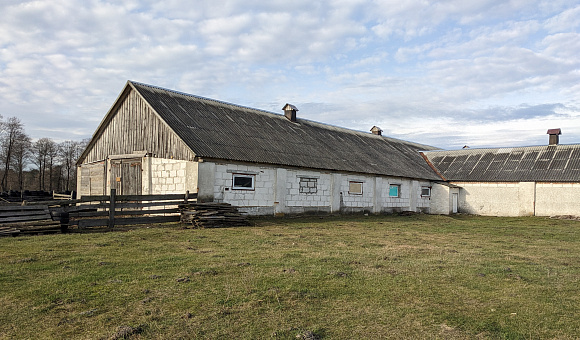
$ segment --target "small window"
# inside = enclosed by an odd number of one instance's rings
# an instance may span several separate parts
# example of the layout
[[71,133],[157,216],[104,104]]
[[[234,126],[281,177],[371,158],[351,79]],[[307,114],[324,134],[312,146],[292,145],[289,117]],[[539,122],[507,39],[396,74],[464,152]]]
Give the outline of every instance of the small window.
[[349,194],[362,195],[363,193],[363,182],[351,181],[349,183]]
[[389,187],[389,197],[400,197],[400,185],[396,184],[391,184]]
[[300,193],[307,194],[313,194],[317,193],[317,178],[314,178],[300,177],[299,187]]
[[233,174],[233,178],[232,182],[233,182],[232,188],[238,190],[254,190],[255,175],[239,174]]
[[421,197],[430,197],[431,195],[431,187],[430,187],[425,186],[421,187]]

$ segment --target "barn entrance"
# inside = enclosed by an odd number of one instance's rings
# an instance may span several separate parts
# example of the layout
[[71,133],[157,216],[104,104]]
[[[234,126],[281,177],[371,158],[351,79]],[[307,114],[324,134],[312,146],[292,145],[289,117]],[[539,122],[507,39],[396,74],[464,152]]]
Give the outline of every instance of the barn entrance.
[[126,159],[113,159],[110,161],[111,173],[111,182],[110,188],[115,189],[118,195],[142,195],[142,158],[128,158]]

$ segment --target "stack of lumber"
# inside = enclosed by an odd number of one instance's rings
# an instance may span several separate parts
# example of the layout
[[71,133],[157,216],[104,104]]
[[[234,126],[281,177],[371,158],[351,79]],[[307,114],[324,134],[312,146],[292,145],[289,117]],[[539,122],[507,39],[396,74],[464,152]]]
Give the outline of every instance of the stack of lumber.
[[0,224],[0,237],[5,236],[17,236],[20,232],[20,230],[16,229],[17,228],[2,226]]
[[212,228],[219,227],[225,227],[246,226],[250,224],[247,217],[238,212],[238,209],[226,203],[191,203],[189,204],[180,205],[181,215],[181,222],[184,223],[191,224],[196,227]]
[[9,206],[0,206],[0,226],[2,229],[2,235],[9,233],[12,235],[17,231],[19,233],[36,233],[57,232],[61,230],[61,226],[59,221],[54,221],[51,216],[48,206],[44,205],[32,206],[24,206],[13,205]]

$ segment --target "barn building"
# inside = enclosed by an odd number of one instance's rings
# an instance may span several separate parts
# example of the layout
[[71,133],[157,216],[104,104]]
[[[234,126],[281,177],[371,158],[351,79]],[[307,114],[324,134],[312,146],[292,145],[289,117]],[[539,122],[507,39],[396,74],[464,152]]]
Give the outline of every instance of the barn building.
[[552,131],[549,146],[500,149],[472,149],[445,151],[429,146],[383,136],[380,128],[375,126],[366,133],[301,119],[295,106],[287,103],[283,108],[284,114],[272,113],[139,83],[129,80],[100,125],[78,161],[78,195],[102,195],[115,188],[118,194],[162,194],[196,192],[199,200],[229,203],[252,215],[277,215],[316,212],[356,212],[385,213],[405,211],[445,214],[457,212],[502,216],[580,214],[580,206],[575,199],[580,193],[580,145],[558,145],[559,129]]
[[580,145],[559,145],[558,137],[561,133],[560,129],[548,130],[550,145],[524,147],[477,149],[466,149],[450,151],[435,151],[425,152],[426,159],[447,183],[452,200],[452,211],[481,215],[502,216],[523,216],[580,215]]
[[78,191],[80,195],[104,194],[114,187],[118,194],[159,194],[197,192],[199,200],[230,203],[251,214],[278,214],[317,212],[350,212],[365,211],[376,213],[403,211],[430,211],[432,183],[440,179],[418,152],[425,150],[435,150],[432,147],[382,136],[380,128],[374,126],[371,133],[364,133],[297,118],[297,108],[290,104],[283,106],[284,115],[240,106],[129,81],[97,129],[78,162]]

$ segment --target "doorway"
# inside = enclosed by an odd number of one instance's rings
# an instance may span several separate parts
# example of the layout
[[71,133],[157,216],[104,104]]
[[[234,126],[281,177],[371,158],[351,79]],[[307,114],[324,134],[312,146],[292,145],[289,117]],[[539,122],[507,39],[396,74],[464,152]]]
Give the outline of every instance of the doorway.
[[452,196],[452,213],[458,213],[458,195],[457,193],[453,193]]
[[142,159],[116,159],[110,161],[111,169],[111,188],[116,190],[117,195],[141,195],[142,191]]

